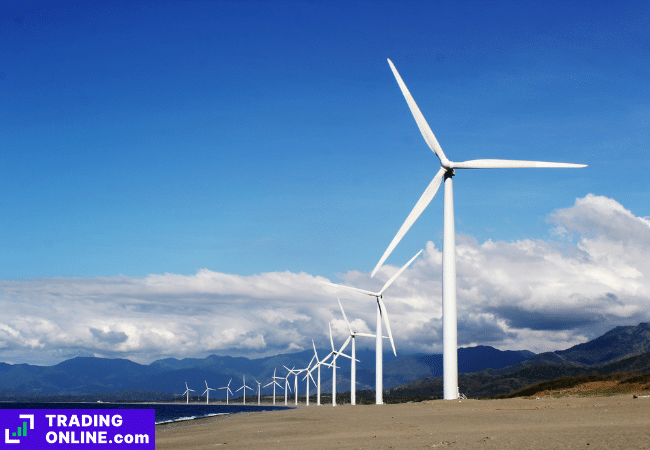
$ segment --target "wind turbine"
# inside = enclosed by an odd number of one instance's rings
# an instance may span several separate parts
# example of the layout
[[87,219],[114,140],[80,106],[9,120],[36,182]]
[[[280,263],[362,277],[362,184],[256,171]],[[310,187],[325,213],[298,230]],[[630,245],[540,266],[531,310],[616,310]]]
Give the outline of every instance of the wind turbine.
[[344,319],[350,331],[351,345],[352,346],[351,351],[351,404],[356,406],[356,350],[355,339],[357,336],[368,337],[375,337],[375,335],[366,333],[359,333],[353,331],[344,311],[341,303],[339,298],[338,300]]
[[331,346],[332,346],[332,351],[328,357],[332,354],[332,362],[330,366],[333,370],[332,393],[332,405],[336,407],[336,371],[337,367],[336,364],[336,360],[338,356],[342,356],[347,358],[352,359],[351,357],[341,352],[347,347],[347,346],[351,339],[349,335],[340,350],[337,351],[334,346],[331,327],[331,322],[329,326]]
[[186,387],[186,391],[181,395],[187,395],[187,404],[189,404],[189,391],[193,392],[195,391],[188,388],[186,381],[185,383]]
[[206,392],[205,390],[203,394],[206,394],[206,404],[209,404],[209,390],[216,390],[212,388],[209,388],[207,384],[207,380],[204,380],[206,385]]
[[226,387],[221,387],[218,389],[224,389],[226,390],[227,400],[227,405],[229,402],[229,394],[232,395],[234,395],[230,389],[229,387],[232,381],[232,377]]
[[303,370],[307,372],[303,379],[306,380],[306,403],[307,407],[309,405],[310,397],[310,388],[309,377],[316,386],[316,382],[315,382],[311,373],[312,370],[310,369],[314,359],[318,359],[317,358],[316,354],[310,361],[306,369]]
[[381,290],[375,293],[371,291],[356,288],[348,286],[330,283],[324,283],[334,286],[350,290],[375,297],[377,302],[376,343],[376,404],[383,404],[383,351],[382,328],[382,316],[386,326],[393,351],[396,357],[396,351],[385,305],[382,299],[384,293],[390,286],[422,252],[424,250],[420,250],[417,254],[402,267],[386,282]]
[[452,177],[455,175],[455,169],[537,168],[576,168],[587,167],[583,164],[513,160],[502,160],[490,159],[472,160],[458,163],[449,160],[446,156],[405,84],[389,58],[388,62],[420,131],[429,147],[440,160],[441,167],[420,198],[379,261],[372,273],[372,278],[392,251],[434,197],[444,178],[443,243],[443,291],[442,295],[443,323],[443,383],[444,399],[456,399],[458,395],[457,332],[455,239]]
[[[317,405],[321,405],[320,399],[321,387],[321,376],[320,365],[328,365],[324,361],[331,356],[331,352],[324,360],[319,360],[318,357],[314,341],[312,340],[315,355],[312,359],[312,363],[315,358],[316,362],[315,366],[308,370],[305,379],[309,376],[310,378],[312,372],[317,369],[317,384],[315,381],[314,383],[317,387]],[[309,391],[309,382],[307,379],[307,394]],[[313,376],[312,379],[313,382]]]
[[285,395],[285,407],[288,403],[288,400],[287,391],[291,392],[290,385],[288,379],[288,378],[291,373],[290,373],[285,377],[284,378],[278,377],[280,379],[284,379],[285,381],[284,393]]
[[290,373],[286,376],[294,375],[294,380],[295,400],[295,405],[299,404],[298,403],[298,375],[308,369],[306,369],[294,370],[294,368],[290,369],[285,366],[284,366],[289,372]]
[[237,390],[236,392],[243,389],[243,404],[245,404],[245,395],[246,389],[248,389],[253,390],[253,389],[245,385],[245,375],[243,375],[243,386],[238,389]]
[[255,381],[258,385],[258,405],[260,405],[261,395],[261,383],[253,377]]
[[276,385],[281,388],[283,387],[275,380],[278,379],[284,379],[280,377],[276,377],[276,369],[274,369],[273,381],[270,383],[264,386],[265,387],[269,387],[267,386],[273,385],[273,403],[275,406],[276,402]]

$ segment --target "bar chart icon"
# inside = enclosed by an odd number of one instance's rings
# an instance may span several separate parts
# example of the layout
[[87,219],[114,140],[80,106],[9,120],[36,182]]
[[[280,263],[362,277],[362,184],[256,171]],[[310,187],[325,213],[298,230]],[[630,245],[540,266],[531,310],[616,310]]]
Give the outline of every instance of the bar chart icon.
[[12,433],[12,437],[23,437],[27,435],[27,422],[23,422],[21,428],[20,426],[18,427],[16,432]]

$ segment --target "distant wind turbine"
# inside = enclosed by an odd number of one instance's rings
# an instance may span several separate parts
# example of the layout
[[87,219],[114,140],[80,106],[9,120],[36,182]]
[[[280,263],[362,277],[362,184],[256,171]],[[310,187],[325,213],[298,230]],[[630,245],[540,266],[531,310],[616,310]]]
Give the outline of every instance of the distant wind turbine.
[[296,368],[289,369],[285,366],[284,366],[289,372],[290,373],[286,376],[288,377],[290,375],[294,375],[294,380],[295,400],[295,405],[299,404],[298,403],[298,375],[306,370],[307,369],[293,370]]
[[289,377],[291,373],[288,373],[286,377],[282,378],[279,377],[279,379],[284,379],[285,381],[284,393],[285,399],[285,406],[288,405],[288,396],[287,392],[291,392],[290,384],[288,380],[288,376]]
[[273,381],[270,383],[264,386],[265,388],[271,385],[273,385],[273,403],[275,406],[276,402],[276,386],[282,388],[282,386],[275,380],[278,379],[284,379],[280,377],[276,377],[276,369],[274,369]]
[[232,381],[232,378],[231,378],[227,386],[218,388],[221,389],[225,389],[226,391],[227,401],[227,405],[229,402],[229,394],[232,395],[234,395],[233,394],[229,387]]
[[[312,340],[314,351],[314,356],[312,359],[312,363],[315,358],[316,364],[308,370],[305,379],[309,376],[311,377],[311,373],[315,370],[317,370],[317,379],[318,381],[314,383],[317,387],[317,405],[321,406],[321,374],[320,365],[326,365],[323,360],[319,360],[318,357],[314,341]],[[307,392],[309,392],[309,381],[307,381]],[[313,382],[313,376],[312,379]]]
[[424,250],[420,250],[416,255],[403,266],[387,281],[379,292],[374,292],[356,288],[349,286],[330,283],[324,283],[329,285],[342,288],[375,297],[377,304],[376,341],[376,404],[383,404],[383,351],[382,328],[382,317],[384,321],[395,357],[396,351],[385,304],[382,299],[384,293],[392,284],[406,269]]
[[189,404],[189,391],[193,392],[195,391],[188,388],[186,381],[185,383],[186,387],[186,391],[181,395],[187,395],[187,402],[185,403]]
[[207,380],[205,380],[206,388],[206,392],[205,390],[203,394],[206,394],[206,404],[209,404],[209,391],[212,390],[216,390],[212,388],[209,388],[207,384]]
[[362,333],[354,332],[347,318],[339,298],[338,300],[341,310],[342,314],[350,332],[351,344],[351,404],[356,406],[356,346],[355,341],[357,336],[368,337],[376,337],[375,335],[366,333]]
[[336,351],[333,340],[331,326],[331,322],[329,325],[330,338],[332,349],[331,356],[332,354],[332,360],[331,367],[333,371],[332,392],[332,405],[335,406],[337,405],[336,400],[336,370],[337,368],[336,363],[336,359],[341,356],[351,359],[351,357],[341,352],[347,347],[347,346],[351,339],[350,335],[344,343],[340,349]]
[[243,375],[243,386],[238,389],[237,390],[236,392],[243,389],[243,404],[245,404],[245,395],[246,389],[254,390],[252,388],[248,387],[245,383],[245,375]]
[[307,367],[307,368],[303,370],[307,372],[303,380],[306,380],[306,404],[308,407],[310,400],[310,384],[309,380],[311,377],[312,383],[313,381],[315,386],[316,384],[311,373],[311,368],[312,364],[317,357],[316,354],[310,361]]
[[512,160],[482,159],[456,163],[447,158],[416,103],[395,67],[389,58],[388,62],[421,133],[428,146],[440,160],[441,167],[412,210],[374,269],[371,276],[375,274],[405,234],[432,200],[444,178],[443,239],[443,284],[442,288],[443,330],[443,391],[444,399],[456,399],[458,395],[457,328],[455,238],[452,178],[455,174],[455,169],[537,168],[576,168],[587,167],[583,164]]
[[261,399],[261,384],[255,377],[254,379],[255,381],[258,385],[258,405],[260,405]]

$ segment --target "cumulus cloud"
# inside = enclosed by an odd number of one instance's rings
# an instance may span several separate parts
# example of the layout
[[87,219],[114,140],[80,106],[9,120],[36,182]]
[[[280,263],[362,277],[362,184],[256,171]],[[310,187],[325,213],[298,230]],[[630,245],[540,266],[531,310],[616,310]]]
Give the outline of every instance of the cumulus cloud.
[[[165,357],[201,357],[214,354],[257,357],[310,348],[312,338],[319,347],[329,347],[329,321],[336,341],[346,339],[348,331],[335,298],[339,297],[355,332],[375,332],[376,310],[375,298],[323,285],[324,278],[304,273],[277,272],[245,276],[225,274],[203,269],[192,275],[158,274],[145,277],[63,278],[0,282],[0,359],[9,362],[51,364],[73,356],[90,355],[127,358],[144,363]],[[457,235],[458,313],[459,345],[490,345],[503,349],[528,349],[537,352],[562,349],[594,337],[617,325],[627,325],[649,320],[650,286],[650,220],[634,215],[613,199],[591,195],[576,200],[574,205],[551,213],[547,218],[554,240],[487,241],[480,243],[468,236]],[[442,351],[441,251],[430,241],[421,257],[391,286],[384,296],[398,353]],[[367,273],[352,271],[342,275],[343,283],[377,292],[398,267],[387,265],[372,280]],[[356,346],[374,348],[373,339],[359,339]]]

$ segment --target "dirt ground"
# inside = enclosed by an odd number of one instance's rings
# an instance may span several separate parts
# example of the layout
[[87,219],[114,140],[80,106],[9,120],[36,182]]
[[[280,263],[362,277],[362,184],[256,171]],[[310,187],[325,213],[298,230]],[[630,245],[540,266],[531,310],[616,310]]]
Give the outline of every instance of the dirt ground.
[[456,449],[557,449],[561,448],[612,449],[650,449],[650,397],[633,398],[631,393],[605,397],[567,396],[555,393],[563,396],[543,395],[539,397],[496,400],[429,401],[420,403],[378,405],[304,406],[292,410],[239,414],[156,426],[156,449],[213,449],[216,445],[234,449],[403,449],[443,448]]

